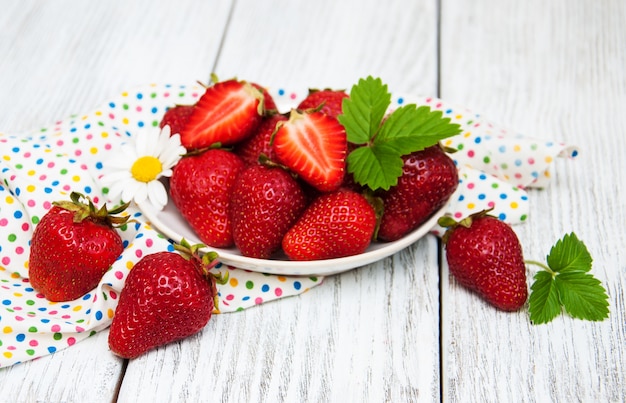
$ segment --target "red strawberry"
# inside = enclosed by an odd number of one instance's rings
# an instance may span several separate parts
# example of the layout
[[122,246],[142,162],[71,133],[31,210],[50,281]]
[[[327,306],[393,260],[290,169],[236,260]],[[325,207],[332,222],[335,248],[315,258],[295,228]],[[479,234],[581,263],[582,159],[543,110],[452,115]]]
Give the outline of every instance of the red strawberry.
[[264,102],[264,109],[267,111],[277,111],[277,106],[273,98],[266,88],[256,83],[251,83],[252,86],[259,90],[263,94]]
[[168,109],[163,116],[163,117],[159,124],[159,127],[162,128],[166,125],[170,125],[170,134],[180,134],[187,123],[194,109],[194,105],[177,105],[173,107]]
[[284,251],[291,260],[317,260],[344,257],[363,253],[370,244],[376,225],[376,215],[373,207],[363,195],[352,191],[342,189],[336,192],[321,195],[310,204],[296,224],[288,231],[283,240],[282,245]]
[[216,306],[216,281],[223,279],[208,272],[216,263],[208,253],[201,259],[197,254],[197,246],[190,247],[183,241],[183,247],[176,246],[182,254],[171,252],[160,252],[144,256],[129,273],[121,293],[110,328],[108,341],[111,351],[118,356],[129,359],[135,358],[156,347],[188,337],[202,330],[209,321]]
[[266,259],[280,249],[283,236],[300,216],[306,206],[306,197],[296,180],[286,171],[279,167],[271,167],[256,164],[250,166],[240,173],[234,185],[230,207],[233,230],[234,243],[244,256]]
[[281,124],[275,134],[272,145],[277,160],[289,168],[307,182],[319,190],[327,192],[336,190],[340,187],[344,177],[347,145],[347,139],[345,129],[336,119],[329,117],[321,112],[303,113],[293,110],[290,114],[289,120]]
[[274,155],[271,145],[271,138],[276,129],[278,123],[287,120],[287,116],[280,114],[272,114],[272,115],[265,117],[255,133],[252,136],[236,146],[234,152],[241,157],[244,162],[248,165],[259,163],[259,158],[262,154],[266,156],[271,160],[274,160]]
[[448,217],[440,218],[440,225],[450,227],[444,235],[447,260],[450,272],[460,284],[476,292],[491,304],[502,310],[513,311],[520,309],[526,302],[528,294],[526,279],[526,272],[521,245],[515,233],[510,226],[493,216],[487,215],[488,211],[482,211],[467,218],[458,223],[454,223],[452,219]]
[[245,166],[239,157],[231,152],[219,149],[211,149],[198,155],[189,155],[182,158],[174,168],[170,183],[170,192],[173,202],[183,216],[199,237],[202,242],[210,246],[219,248],[233,246],[233,241],[230,217],[228,213],[231,196],[231,191],[236,178],[239,173]]
[[398,179],[398,184],[379,194],[384,204],[384,212],[382,216],[378,235],[378,239],[386,241],[394,241],[402,237],[421,224],[445,204],[458,185],[458,171],[453,161],[438,144],[403,157],[404,163],[402,175]]
[[123,224],[129,217],[116,217],[111,215],[120,213],[126,208],[127,204],[108,212],[106,205],[98,210],[89,198],[87,204],[80,201],[83,195],[73,192],[70,201],[56,202],[36,226],[31,243],[29,266],[29,278],[33,288],[45,296],[48,300],[57,302],[77,299],[96,287],[106,272],[123,251],[122,239],[113,226]]
[[301,110],[308,109],[313,109],[320,108],[319,111],[328,115],[335,118],[342,113],[342,102],[344,98],[348,98],[348,94],[344,91],[340,90],[334,90],[327,89],[323,90],[310,90],[308,95],[305,99],[301,101],[297,108]]
[[228,80],[209,86],[196,104],[187,124],[181,133],[181,142],[188,149],[205,148],[220,142],[222,146],[234,144],[250,136],[260,123],[264,110],[262,93],[250,84],[244,81]]

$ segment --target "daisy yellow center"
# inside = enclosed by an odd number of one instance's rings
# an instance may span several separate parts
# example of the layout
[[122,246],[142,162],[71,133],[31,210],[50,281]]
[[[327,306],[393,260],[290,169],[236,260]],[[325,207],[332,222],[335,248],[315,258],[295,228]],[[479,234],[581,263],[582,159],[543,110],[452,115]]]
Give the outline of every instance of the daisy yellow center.
[[155,157],[149,156],[144,156],[137,159],[134,163],[131,168],[131,173],[134,179],[138,180],[136,181],[147,183],[153,180],[155,180],[162,171],[162,165],[159,159]]

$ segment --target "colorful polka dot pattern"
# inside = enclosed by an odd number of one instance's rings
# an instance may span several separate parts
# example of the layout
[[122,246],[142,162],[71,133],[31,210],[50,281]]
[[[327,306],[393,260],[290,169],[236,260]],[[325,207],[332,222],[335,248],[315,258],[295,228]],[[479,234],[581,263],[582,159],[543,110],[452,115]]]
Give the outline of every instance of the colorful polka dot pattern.
[[[200,86],[152,85],[124,93],[90,113],[59,121],[47,128],[22,135],[0,134],[0,367],[4,367],[52,353],[70,346],[110,325],[121,289],[129,270],[146,254],[173,249],[171,243],[144,221],[141,212],[132,206],[127,210],[137,222],[120,228],[125,248],[124,252],[105,275],[96,289],[77,300],[65,303],[51,303],[31,287],[28,280],[28,266],[29,244],[34,227],[51,206],[52,201],[68,199],[70,191],[78,191],[91,197],[96,204],[119,202],[106,199],[106,190],[99,186],[97,178],[102,173],[108,159],[136,130],[146,127],[157,126],[165,110],[173,104],[194,103],[204,91]],[[220,265],[216,270],[229,270],[229,283],[218,286],[221,313],[235,312],[275,299],[300,294],[321,283],[322,278],[266,275]]]

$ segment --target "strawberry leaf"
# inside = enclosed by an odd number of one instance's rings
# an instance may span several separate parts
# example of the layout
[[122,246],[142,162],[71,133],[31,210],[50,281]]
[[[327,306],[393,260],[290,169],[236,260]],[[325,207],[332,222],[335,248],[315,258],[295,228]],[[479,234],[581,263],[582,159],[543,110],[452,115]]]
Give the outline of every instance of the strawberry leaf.
[[424,106],[418,107],[414,104],[409,104],[397,109],[390,115],[381,128],[380,133],[375,137],[374,148],[383,144],[388,144],[395,148],[399,154],[404,155],[421,150],[436,143],[442,139],[459,133],[459,125],[455,124],[449,124],[450,119],[442,117],[442,111],[431,111],[429,107]]
[[529,298],[529,311],[531,321],[536,324],[548,323],[561,313],[561,306],[557,290],[551,273],[544,271],[540,271],[534,275],[534,282],[531,287],[531,294]]
[[566,235],[553,246],[547,258],[548,265],[554,272],[579,271],[588,272],[591,268],[592,262],[592,258],[583,242],[578,239],[574,233],[566,234]]
[[356,182],[361,183],[367,183],[372,189],[383,188],[387,189],[391,186],[397,184],[397,179],[401,175],[403,167],[403,161],[394,148],[384,144],[377,147],[362,147],[358,148],[349,154],[347,158],[348,171],[353,174]]
[[584,243],[578,239],[574,232],[566,235],[553,246],[547,258],[548,267],[541,263],[528,261],[545,268],[534,276],[534,282],[531,287],[531,294],[529,298],[529,311],[531,321],[537,324],[549,322],[560,313],[562,306],[569,315],[575,318],[593,321],[600,321],[608,317],[609,311],[608,296],[600,281],[588,272],[591,270],[592,258]]
[[[344,126],[349,143],[360,146],[347,157],[348,171],[353,173],[356,182],[367,186],[373,190],[382,189],[386,190],[397,184],[397,179],[402,173],[402,156],[424,149],[435,144],[442,139],[458,134],[460,130],[460,125],[450,123],[450,119],[444,118],[441,111],[433,111],[427,106],[418,107],[414,104],[409,104],[396,109],[384,119],[391,102],[391,95],[381,79],[370,77],[361,80],[351,89],[350,96],[342,101],[342,114],[338,116],[339,122]],[[364,147],[369,151],[361,151]]]
[[560,273],[555,279],[556,287],[562,303],[566,310],[572,317],[592,321],[600,321],[608,317],[608,297],[599,280],[593,277],[591,274],[579,271],[570,271]]
[[346,130],[348,141],[354,144],[366,144],[373,138],[381,124],[383,118],[391,102],[391,96],[387,90],[387,86],[383,84],[380,78],[374,78],[370,76],[365,79],[360,79],[357,85],[352,87],[349,98],[345,98],[342,102],[342,114],[337,117]]

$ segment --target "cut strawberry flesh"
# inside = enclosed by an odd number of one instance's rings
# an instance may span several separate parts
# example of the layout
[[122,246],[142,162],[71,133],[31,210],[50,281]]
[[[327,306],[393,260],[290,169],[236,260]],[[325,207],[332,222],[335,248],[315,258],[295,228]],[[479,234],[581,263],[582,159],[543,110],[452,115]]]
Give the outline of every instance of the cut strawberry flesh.
[[331,118],[320,112],[302,113],[293,110],[289,120],[280,126],[275,135],[272,145],[277,159],[297,174],[304,180],[319,190],[327,192],[338,189],[341,185],[344,177],[347,146],[347,140],[344,128],[336,119]]
[[181,142],[188,149],[195,149],[208,147],[218,142],[224,145],[231,145],[248,137],[260,124],[263,108],[261,92],[247,83],[233,80],[216,83],[207,89],[205,93],[199,100],[184,129],[181,134]]

